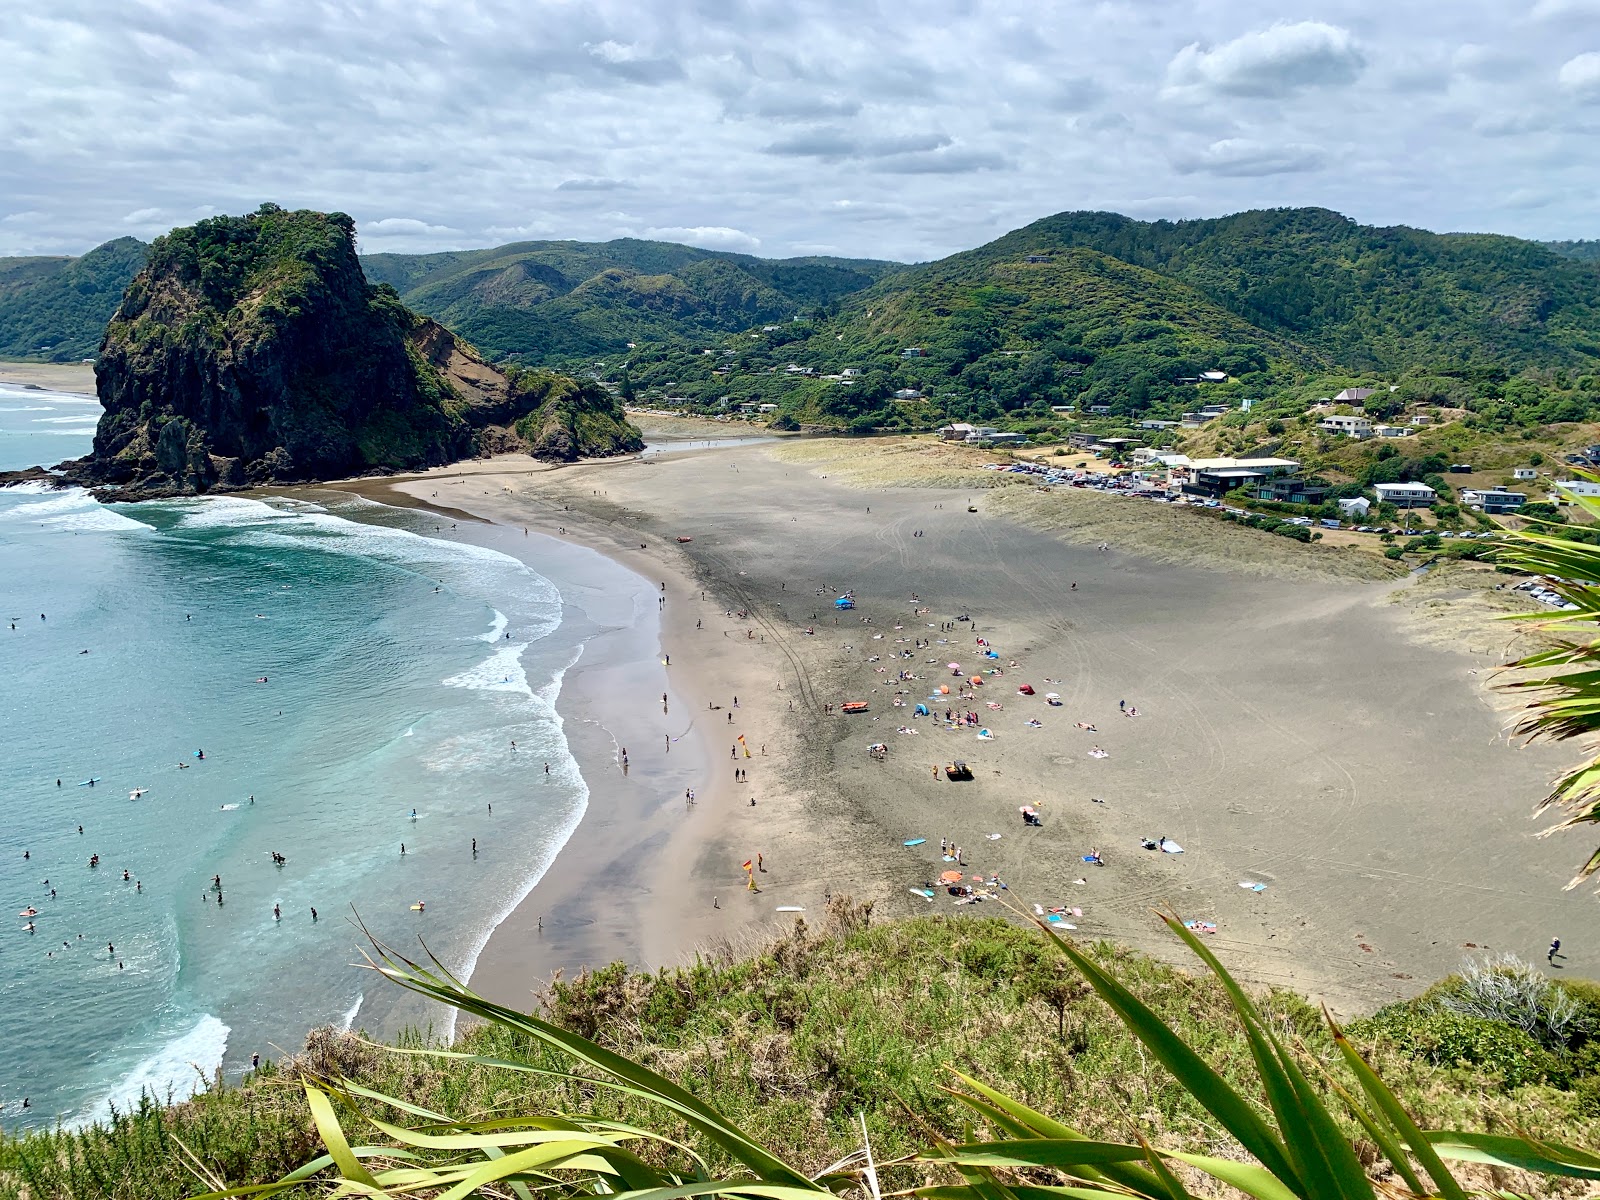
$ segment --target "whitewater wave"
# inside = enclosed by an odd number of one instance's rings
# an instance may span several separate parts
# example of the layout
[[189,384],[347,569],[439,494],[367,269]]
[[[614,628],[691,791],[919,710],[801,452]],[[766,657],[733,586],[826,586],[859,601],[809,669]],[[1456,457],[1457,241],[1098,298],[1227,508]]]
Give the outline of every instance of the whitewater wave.
[[77,1127],[110,1121],[112,1109],[125,1112],[135,1107],[144,1094],[161,1103],[186,1099],[205,1087],[222,1063],[231,1029],[215,1016],[206,1014],[192,1027],[137,1064],[112,1090],[93,1105],[77,1122]]
[[[99,419],[89,413],[63,416],[35,418],[31,423],[36,424],[68,424],[86,427],[91,430],[96,427]],[[54,411],[53,408],[10,410],[11,411]]]
[[487,633],[479,635],[478,639],[493,645],[500,641],[507,627],[508,622],[506,616],[497,610],[494,610],[491,628]]
[[527,648],[525,643],[506,643],[502,648],[477,665],[442,681],[444,685],[472,690],[516,693],[535,700],[535,694],[529,683],[521,662],[521,652]]
[[[555,706],[565,674],[581,658],[583,647],[580,643],[568,665],[555,669],[550,685],[540,691],[547,695],[554,724],[554,736],[560,750],[558,767],[564,782],[575,789],[578,800],[567,822],[557,831],[546,846],[543,859],[509,895],[492,921],[468,945],[458,977],[469,982],[481,954],[495,930],[519,907],[544,876],[579,826],[587,810],[590,791],[576,759],[572,756],[564,735],[564,721]],[[453,1041],[458,1011],[451,1007],[445,1019],[444,1037],[447,1044]]]
[[[80,488],[58,489],[41,484],[23,484],[0,492],[0,500],[22,499],[21,503],[0,505],[0,521],[31,524],[59,530],[101,532],[131,530],[148,530],[152,527],[100,504],[85,490]],[[33,496],[44,497],[40,499],[27,499]]]
[[354,1002],[340,1020],[338,1027],[341,1032],[348,1032],[353,1028],[356,1017],[364,1001],[364,993],[358,993]]
[[[351,520],[310,502],[275,500],[271,503],[236,497],[209,498],[160,502],[182,514],[180,524],[185,528],[235,530],[238,544],[266,548],[318,549],[338,554],[372,559],[425,576],[432,581],[456,582],[492,594],[502,594],[509,585],[518,597],[542,610],[538,618],[519,617],[519,625],[533,625],[524,631],[529,642],[550,635],[560,625],[561,596],[553,583],[511,555],[475,544],[425,536],[405,529]],[[388,507],[368,502],[348,506],[352,509],[382,510]]]

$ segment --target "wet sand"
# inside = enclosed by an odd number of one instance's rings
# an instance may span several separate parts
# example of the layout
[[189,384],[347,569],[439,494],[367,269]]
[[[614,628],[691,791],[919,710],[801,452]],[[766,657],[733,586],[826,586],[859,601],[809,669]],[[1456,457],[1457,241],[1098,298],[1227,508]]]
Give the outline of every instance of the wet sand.
[[[490,940],[474,978],[490,995],[524,996],[554,970],[621,959],[648,967],[684,961],[717,939],[744,938],[784,920],[780,905],[816,910],[841,891],[875,901],[881,914],[999,912],[996,903],[959,907],[940,890],[931,904],[907,890],[938,875],[941,836],[963,845],[968,872],[999,873],[1014,901],[1081,906],[1078,932],[1182,958],[1149,913],[1158,904],[1219,926],[1211,944],[1249,980],[1295,987],[1350,1013],[1417,991],[1480,948],[1538,958],[1550,936],[1563,935],[1571,975],[1592,975],[1596,956],[1581,938],[1593,900],[1560,889],[1587,848],[1575,837],[1535,840],[1529,809],[1571,749],[1512,749],[1477,673],[1499,661],[1485,645],[1416,636],[1418,614],[1390,601],[1397,584],[1252,577],[1096,550],[967,506],[964,490],[842,487],[822,462],[802,467],[754,445],[553,469],[524,459],[448,467],[419,482],[371,485],[375,499],[393,487],[504,523],[574,539],[669,587],[661,634],[674,704],[684,704],[708,744],[701,803],[686,811],[677,779],[631,777],[609,802],[597,744],[580,745],[589,723],[644,747],[660,706],[623,704],[598,667],[590,689],[576,667],[560,701],[593,794],[585,824],[523,906]],[[976,636],[988,638],[1007,665],[959,707],[979,711],[996,740],[909,713],[949,676],[946,661],[976,667]],[[935,778],[932,767],[957,756],[972,763],[977,779],[964,785]],[[745,893],[741,861],[761,850],[760,894]],[[1140,849],[1139,838],[1165,835],[1185,848],[1176,856]],[[860,718],[823,712],[851,698],[871,703]],[[831,599],[848,587],[859,607],[836,615]],[[1019,805],[1037,805],[1044,827],[1024,828]],[[754,757],[723,758],[742,730]],[[936,626],[966,613],[977,623],[946,634]],[[891,663],[919,635],[936,645]],[[889,743],[888,761],[871,761],[867,744]],[[733,787],[733,767],[752,770],[749,787]],[[1081,862],[1097,846],[1108,865]]]

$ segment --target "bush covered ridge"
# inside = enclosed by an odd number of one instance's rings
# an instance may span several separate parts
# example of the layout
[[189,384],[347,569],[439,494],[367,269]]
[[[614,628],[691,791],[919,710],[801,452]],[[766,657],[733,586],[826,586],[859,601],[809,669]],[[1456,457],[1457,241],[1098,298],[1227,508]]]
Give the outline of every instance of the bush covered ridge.
[[[635,974],[618,965],[555,982],[543,1000],[552,1021],[631,1058],[705,1097],[774,1153],[813,1173],[860,1144],[859,1113],[880,1161],[913,1152],[933,1133],[959,1139],[970,1116],[945,1089],[952,1066],[1096,1137],[1126,1138],[1134,1126],[1166,1144],[1237,1156],[1196,1100],[1157,1064],[1063,958],[1034,933],[999,920],[931,917],[873,925],[863,909],[837,897],[821,929],[798,923],[788,934],[753,954],[712,954],[683,969]],[[299,1089],[282,1082],[302,1067],[394,1095],[435,1112],[487,1115],[566,1111],[637,1122],[670,1136],[692,1134],[654,1107],[582,1083],[400,1055],[327,1031],[312,1034],[306,1056],[164,1111],[149,1106],[105,1131],[31,1136],[0,1143],[0,1188],[28,1186],[36,1196],[166,1198],[201,1190],[183,1168],[174,1135],[231,1184],[275,1179],[312,1157],[318,1144]],[[1444,1054],[1396,1032],[1406,1012],[1429,1012],[1429,998],[1389,1008],[1348,1031],[1425,1126],[1519,1131],[1586,1146],[1600,1140],[1600,1101],[1583,1081],[1595,1079],[1593,1063],[1576,1070],[1570,1088],[1520,1076],[1521,1066],[1470,1050]],[[1112,971],[1235,1087],[1250,1095],[1255,1071],[1222,985],[1103,943],[1089,949],[1091,960]],[[1271,1028],[1329,1065],[1338,1057],[1320,1014],[1300,997],[1275,991],[1260,1002]],[[558,1071],[570,1064],[545,1046],[493,1026],[466,1033],[460,1050]],[[1591,1020],[1600,1015],[1600,996],[1557,984]]]
[[788,321],[801,312],[831,305],[900,267],[896,263],[819,257],[772,260],[669,243],[622,239],[604,243],[524,242],[484,250],[422,255],[374,254],[362,258],[370,278],[394,285],[409,306],[436,318],[493,356],[532,365],[563,363],[626,352],[630,341],[681,339],[743,330],[762,323]]
[[143,265],[148,246],[135,238],[123,237],[106,243],[79,257],[0,258],[0,357],[39,359],[64,363],[94,356],[109,318],[115,310],[124,289]]

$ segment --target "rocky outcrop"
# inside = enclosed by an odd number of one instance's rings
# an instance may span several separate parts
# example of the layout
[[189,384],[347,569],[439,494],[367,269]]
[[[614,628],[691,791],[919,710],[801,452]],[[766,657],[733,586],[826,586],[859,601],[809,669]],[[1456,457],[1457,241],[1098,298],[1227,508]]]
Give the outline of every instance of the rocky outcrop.
[[146,266],[129,286],[106,331],[95,370],[104,410],[90,457],[61,466],[64,481],[88,484],[115,498],[180,494],[418,469],[512,447],[559,459],[638,449],[640,437],[605,390],[543,373],[502,374],[441,326],[404,308],[391,288],[367,283],[355,253],[353,223],[348,216],[264,207],[247,217],[218,217],[168,234],[151,245]]

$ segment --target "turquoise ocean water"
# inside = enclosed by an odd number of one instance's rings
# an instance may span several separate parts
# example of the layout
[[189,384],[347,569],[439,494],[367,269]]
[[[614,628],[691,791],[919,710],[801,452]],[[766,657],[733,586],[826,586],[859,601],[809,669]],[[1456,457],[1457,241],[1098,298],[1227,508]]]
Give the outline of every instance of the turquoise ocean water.
[[[10,1127],[90,1120],[140,1093],[188,1094],[205,1074],[296,1049],[307,1027],[352,1022],[377,1031],[438,1019],[352,964],[359,959],[353,911],[378,934],[415,949],[418,933],[455,968],[468,969],[492,927],[527,891],[581,817],[588,793],[567,748],[553,702],[582,632],[564,626],[560,593],[550,579],[495,550],[427,536],[442,519],[331,495],[327,503],[221,498],[102,507],[84,493],[0,490],[0,905],[0,1003],[30,1016],[0,1041],[0,1121]],[[85,454],[98,408],[75,397],[0,388],[0,469]],[[223,903],[208,886],[220,874]]]

